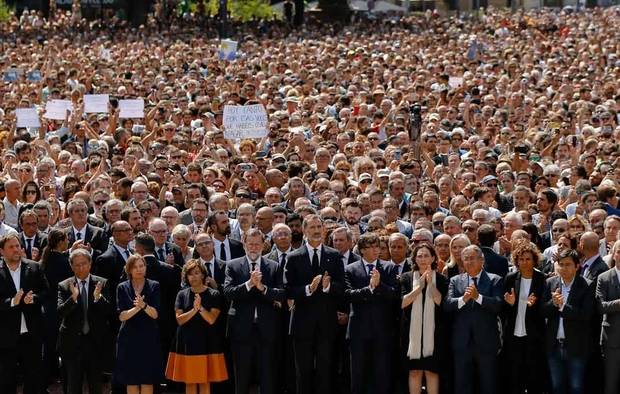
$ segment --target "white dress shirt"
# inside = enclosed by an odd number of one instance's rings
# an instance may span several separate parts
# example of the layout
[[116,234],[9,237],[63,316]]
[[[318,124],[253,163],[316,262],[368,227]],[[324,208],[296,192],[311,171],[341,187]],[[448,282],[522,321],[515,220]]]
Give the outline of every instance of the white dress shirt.
[[[74,234],[75,240],[83,240],[85,244],[86,242],[85,238],[86,234],[86,224],[82,229],[78,229],[74,227],[72,227],[72,230]],[[78,233],[80,234],[79,239],[78,237]]]
[[214,246],[214,254],[217,258],[221,258],[220,252],[221,250],[221,244],[223,243],[225,248],[226,258],[225,262],[226,261],[230,260],[232,255],[231,254],[230,244],[229,239],[230,238],[226,237],[223,242],[215,238],[213,238]]
[[[559,308],[559,311],[562,312],[569,296],[571,287],[574,282],[574,277],[571,282],[567,284],[561,279],[560,280],[562,299],[563,297],[563,303],[561,308]],[[565,335],[562,316],[560,315],[559,323],[557,332],[556,339],[565,339]]]
[[[14,284],[18,292],[21,287],[21,261],[16,268],[15,271],[11,270],[7,263],[7,268],[9,268],[9,271]],[[20,334],[28,333],[28,331],[24,315],[25,314],[21,313],[21,319]],[[11,300],[11,307],[15,307],[13,299]],[[20,303],[24,301],[22,296]]]
[[[311,262],[312,260],[316,249],[319,264],[319,266],[321,262],[321,258],[322,244],[320,244],[315,248],[310,245],[306,242],[305,246],[307,249],[309,256]],[[306,285],[306,296],[310,296],[313,294],[310,290],[310,285]],[[330,285],[326,288],[322,290],[324,293],[328,293],[331,287],[331,282]]]
[[[477,278],[478,286],[479,286],[481,272],[477,276],[473,277],[468,276],[468,286],[470,286],[474,284],[473,278]],[[466,303],[463,298],[463,296],[462,296],[458,298],[458,309],[461,309],[464,305],[465,307]],[[483,300],[483,298],[480,292],[478,296],[474,301],[481,305]]]
[[527,309],[529,292],[531,287],[532,279],[521,278],[519,293],[518,305],[518,309],[515,324],[514,333],[513,331],[514,336],[519,337],[523,337],[527,335],[526,327],[525,322],[525,317]]

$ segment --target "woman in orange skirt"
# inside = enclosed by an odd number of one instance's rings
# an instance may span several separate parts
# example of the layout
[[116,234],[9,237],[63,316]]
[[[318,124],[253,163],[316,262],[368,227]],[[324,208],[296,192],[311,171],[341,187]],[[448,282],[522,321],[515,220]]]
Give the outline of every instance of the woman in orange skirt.
[[221,296],[219,292],[206,286],[205,282],[207,275],[205,267],[197,260],[191,260],[184,266],[183,273],[184,282],[190,285],[178,293],[175,306],[178,325],[176,336],[167,362],[166,377],[173,381],[186,383],[186,394],[201,394],[210,393],[210,383],[223,381],[228,379],[223,349],[223,338],[213,326],[220,313]]

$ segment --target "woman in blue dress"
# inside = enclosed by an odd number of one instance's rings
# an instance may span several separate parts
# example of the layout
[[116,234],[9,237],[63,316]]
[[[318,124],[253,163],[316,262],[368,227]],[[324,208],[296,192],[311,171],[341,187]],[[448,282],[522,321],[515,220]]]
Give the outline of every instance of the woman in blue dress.
[[160,305],[160,287],[158,282],[146,279],[146,263],[143,257],[138,255],[132,255],[127,260],[125,268],[129,280],[119,284],[117,291],[117,306],[121,323],[117,341],[117,359],[115,371],[115,381],[127,386],[127,394],[153,394],[153,385],[157,385],[161,382],[163,377],[159,330],[157,322]]

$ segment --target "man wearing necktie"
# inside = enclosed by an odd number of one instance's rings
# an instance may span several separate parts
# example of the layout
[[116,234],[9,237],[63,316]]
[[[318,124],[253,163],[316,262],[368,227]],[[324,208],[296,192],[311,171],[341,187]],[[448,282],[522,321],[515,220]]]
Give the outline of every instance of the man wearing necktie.
[[297,394],[317,393],[328,394],[332,393],[332,382],[334,347],[338,327],[337,318],[337,310],[344,291],[344,271],[341,256],[337,251],[322,244],[324,240],[324,225],[319,215],[311,214],[304,218],[302,229],[307,242],[288,256],[284,272],[284,279],[287,298],[295,300],[289,329],[294,342],[294,352],[297,382]]
[[98,394],[102,393],[102,372],[106,359],[105,355],[111,353],[106,341],[109,329],[108,319],[112,312],[109,296],[107,282],[104,278],[96,276],[90,274],[91,264],[91,255],[83,249],[76,249],[70,255],[70,263],[75,276],[67,279],[58,285],[58,309],[62,322],[59,334],[58,346],[67,374],[67,394],[77,394],[82,392],[82,379],[86,378],[90,393]]
[[351,367],[351,394],[358,394],[365,393],[372,384],[371,392],[380,394],[389,392],[391,381],[385,377],[390,375],[391,365],[392,339],[396,329],[392,313],[392,305],[398,297],[398,286],[396,282],[395,268],[394,264],[380,262],[378,258],[380,251],[380,241],[378,235],[374,233],[365,233],[360,236],[358,247],[361,254],[361,260],[347,266],[345,270],[345,297],[350,303],[350,310],[347,337],[350,341]]
[[157,259],[161,262],[171,265],[175,264],[181,267],[184,265],[184,261],[182,253],[180,249],[177,245],[167,241],[168,237],[168,228],[164,220],[159,218],[153,218],[149,224],[148,228],[148,232],[153,238],[155,242],[155,251]]
[[41,255],[40,251],[47,245],[47,236],[39,231],[38,230],[38,218],[36,214],[33,210],[26,210],[21,213],[19,220],[20,226],[23,230],[20,234],[20,241],[26,254],[26,258],[36,261],[39,261]]
[[230,260],[244,256],[245,252],[242,243],[229,237],[231,230],[230,222],[227,213],[221,209],[210,213],[207,219],[208,232],[213,237],[215,254],[221,260],[226,262]]
[[259,370],[259,384],[261,393],[272,394],[276,393],[276,357],[277,343],[281,338],[280,309],[286,299],[277,262],[260,256],[265,238],[259,229],[250,229],[244,235],[242,239],[247,256],[232,260],[226,266],[226,277],[224,285],[224,294],[231,303],[228,315],[228,336],[231,341],[235,374],[236,394],[249,394],[254,371]]
[[585,387],[584,382],[586,363],[592,349],[592,327],[591,320],[594,314],[595,301],[594,292],[595,286],[585,278],[576,274],[579,267],[579,257],[576,251],[568,249],[561,252],[556,263],[557,275],[547,279],[541,310],[542,315],[546,318],[545,342],[553,393],[575,393],[584,392]]
[[496,367],[497,355],[500,345],[498,318],[503,306],[503,290],[502,277],[483,271],[484,256],[482,250],[476,245],[466,247],[461,253],[465,273],[453,277],[450,281],[448,292],[444,305],[446,311],[453,314],[452,344],[454,349],[455,393],[472,394],[474,390],[474,368],[477,372],[479,394],[493,394],[498,392],[496,385]]

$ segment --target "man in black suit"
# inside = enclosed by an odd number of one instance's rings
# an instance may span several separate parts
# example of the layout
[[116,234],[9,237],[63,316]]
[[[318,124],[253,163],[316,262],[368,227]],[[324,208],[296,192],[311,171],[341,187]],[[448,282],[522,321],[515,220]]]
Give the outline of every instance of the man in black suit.
[[351,393],[356,394],[362,394],[370,386],[373,393],[388,393],[391,381],[385,378],[391,373],[390,363],[392,347],[392,339],[395,334],[394,319],[392,315],[392,307],[394,302],[398,297],[398,288],[393,264],[380,262],[378,258],[380,250],[379,237],[373,233],[365,233],[359,238],[358,245],[361,255],[361,260],[347,266],[345,270],[345,297],[351,304],[347,336],[350,342],[351,362]]
[[[391,261],[395,266],[395,273],[398,281],[402,274],[411,271],[412,267],[410,259],[407,256],[407,252],[409,248],[409,242],[406,236],[401,233],[394,233],[389,236],[388,245],[390,251]],[[398,307],[400,310],[400,300],[398,303]]]
[[594,310],[594,288],[587,279],[576,274],[579,267],[579,257],[576,251],[568,249],[560,253],[556,265],[558,275],[547,279],[541,312],[546,319],[546,330],[545,341],[553,393],[584,392],[584,379],[586,364],[591,351],[592,340],[591,321]]
[[497,239],[495,228],[489,224],[483,224],[478,229],[478,239],[480,247],[484,255],[484,268],[485,272],[491,273],[499,276],[503,279],[508,273],[509,267],[508,260],[494,251],[493,246]]
[[271,239],[273,243],[272,251],[263,257],[273,260],[277,262],[281,271],[283,271],[287,257],[293,251],[292,247],[292,234],[290,228],[286,224],[278,223],[273,228],[271,234]]
[[354,253],[353,252],[353,235],[350,229],[343,226],[344,227],[339,227],[333,230],[331,234],[331,242],[333,246],[341,255],[341,260],[345,269],[347,265],[360,260],[360,256]]
[[154,256],[161,262],[171,265],[175,264],[181,268],[184,264],[184,260],[180,247],[168,241],[168,227],[165,221],[159,218],[153,218],[148,225],[148,233],[153,237],[155,244]]
[[47,236],[39,231],[38,230],[38,218],[36,213],[32,210],[24,210],[19,217],[19,223],[22,230],[19,234],[20,243],[25,252],[27,258],[38,262],[41,256],[43,248],[47,245]]
[[93,226],[87,222],[88,214],[88,208],[83,199],[75,198],[68,202],[66,209],[70,219],[71,225],[66,229],[69,241],[69,245],[73,245],[76,242],[83,243],[92,253],[94,260],[108,248],[109,242],[104,232],[101,228]]
[[16,393],[16,377],[19,371],[24,374],[23,394],[39,394],[43,388],[40,376],[42,368],[42,355],[43,327],[42,306],[49,294],[49,287],[41,267],[38,263],[22,258],[22,251],[18,235],[14,233],[9,233],[0,240],[0,248],[3,258],[0,265],[0,393],[7,394]]
[[245,257],[232,260],[226,265],[226,278],[224,286],[224,294],[231,303],[228,313],[228,336],[231,341],[235,373],[236,394],[249,394],[254,372],[258,371],[260,393],[272,394],[276,392],[276,359],[277,342],[280,338],[280,309],[285,301],[285,294],[277,261],[261,258],[264,236],[259,229],[249,229],[242,238],[246,253]]
[[[584,384],[588,389],[591,394],[600,394],[603,390],[603,383],[604,379],[603,372],[604,368],[599,333],[601,332],[602,320],[602,315],[593,312],[591,323],[591,332],[598,334],[591,337],[591,352],[587,362],[585,380]],[[582,263],[577,274],[588,280],[594,288],[597,282],[598,276],[609,269],[599,254],[599,237],[595,232],[587,231],[580,236],[578,249],[582,257]]]
[[81,394],[84,375],[88,383],[89,393],[102,394],[102,376],[105,358],[103,354],[110,353],[110,348],[106,340],[109,334],[109,324],[108,319],[112,311],[106,279],[90,274],[92,257],[85,249],[75,249],[70,256],[70,264],[75,275],[59,283],[57,307],[62,321],[60,328],[58,342],[58,349],[65,367],[67,394]]
[[344,271],[340,254],[334,249],[322,245],[324,229],[323,223],[318,215],[310,214],[305,217],[303,224],[303,231],[307,241],[302,247],[291,253],[285,266],[284,279],[288,298],[294,300],[294,308],[289,331],[293,337],[297,380],[297,394],[315,393],[330,394],[332,390],[331,377],[333,361],[334,341],[337,331],[337,309],[343,295],[344,285]]
[[230,260],[245,256],[245,251],[241,242],[230,238],[231,228],[228,215],[224,210],[217,210],[210,213],[207,219],[208,232],[213,238],[215,256],[221,260],[226,262]]
[[208,286],[216,290],[222,290],[222,287],[225,281],[225,275],[226,263],[223,261],[215,258],[214,251],[214,245],[213,238],[208,233],[202,232],[195,236],[195,244],[194,253],[200,261],[202,265],[206,268],[208,276],[206,280]]
[[[596,288],[596,299],[599,313],[603,314],[603,322],[600,338],[604,359],[604,380],[605,394],[615,394],[620,392],[620,268],[616,265],[615,267],[599,275]],[[615,246],[612,249],[614,261],[620,261],[620,241],[617,241]]]
[[453,314],[452,346],[455,353],[454,358],[454,380],[455,394],[470,394],[474,392],[473,371],[475,366],[478,373],[479,383],[479,394],[496,394],[496,359],[500,344],[498,321],[498,316],[503,306],[503,285],[501,277],[483,270],[484,254],[478,246],[472,245],[465,248],[461,253],[464,266],[466,272],[451,278],[448,293],[444,305],[446,311]]
[[129,248],[129,244],[133,239],[133,231],[128,222],[120,220],[112,224],[111,229],[113,242],[104,253],[96,258],[93,272],[97,275],[107,279],[108,288],[110,289],[110,296],[114,291],[114,296],[109,299],[114,309],[116,302],[116,288],[124,274],[124,269],[126,261],[132,252]]

